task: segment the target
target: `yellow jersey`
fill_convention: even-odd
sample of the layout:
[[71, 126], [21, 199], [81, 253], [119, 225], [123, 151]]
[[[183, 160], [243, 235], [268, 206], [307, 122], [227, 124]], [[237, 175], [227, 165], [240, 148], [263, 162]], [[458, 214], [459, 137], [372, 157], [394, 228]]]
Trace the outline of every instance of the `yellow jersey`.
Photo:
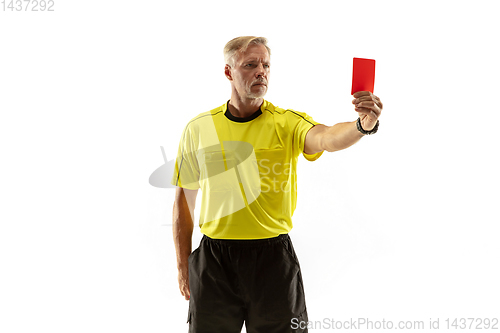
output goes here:
[[217, 108], [200, 114], [190, 120], [184, 129], [180, 140], [174, 173], [171, 181], [172, 185], [193, 190], [202, 189], [202, 199], [199, 224], [202, 233], [211, 238], [222, 239], [258, 239], [275, 237], [293, 229], [292, 216], [296, 207], [297, 195], [297, 177], [296, 172], [298, 157], [301, 153], [308, 161], [316, 161], [324, 151], [310, 155], [303, 153], [306, 133], [318, 123], [305, 113], [276, 107], [265, 99], [259, 110], [247, 117], [242, 118], [233, 116], [228, 109], [228, 102]]

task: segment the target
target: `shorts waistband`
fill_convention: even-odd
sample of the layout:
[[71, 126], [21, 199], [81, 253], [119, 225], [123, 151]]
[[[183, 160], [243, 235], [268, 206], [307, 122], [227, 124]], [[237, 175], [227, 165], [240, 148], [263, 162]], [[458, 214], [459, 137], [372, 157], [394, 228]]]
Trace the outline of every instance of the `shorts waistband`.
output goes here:
[[281, 234], [276, 237], [261, 239], [214, 239], [209, 237], [204, 234], [202, 240], [202, 241], [207, 241], [213, 243], [230, 246], [247, 247], [251, 247], [269, 245], [285, 240], [289, 238], [289, 234]]

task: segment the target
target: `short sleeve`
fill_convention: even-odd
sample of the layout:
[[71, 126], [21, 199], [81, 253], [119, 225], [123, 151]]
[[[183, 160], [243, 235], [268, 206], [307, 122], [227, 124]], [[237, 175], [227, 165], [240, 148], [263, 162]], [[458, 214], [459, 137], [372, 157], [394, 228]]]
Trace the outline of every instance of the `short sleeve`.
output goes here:
[[297, 156], [302, 153], [305, 158], [310, 161], [315, 161], [322, 155], [324, 151], [319, 152], [314, 154], [308, 154], [304, 153], [305, 140], [307, 133], [311, 128], [321, 123], [316, 122], [312, 117], [303, 112], [298, 112], [293, 110], [289, 110], [293, 115], [293, 119], [291, 123], [293, 130], [293, 144], [294, 156]]
[[182, 134], [179, 145], [173, 175], [171, 182], [172, 185], [188, 189], [195, 190], [200, 188], [200, 170], [197, 155], [197, 146], [195, 139], [196, 137], [188, 123]]

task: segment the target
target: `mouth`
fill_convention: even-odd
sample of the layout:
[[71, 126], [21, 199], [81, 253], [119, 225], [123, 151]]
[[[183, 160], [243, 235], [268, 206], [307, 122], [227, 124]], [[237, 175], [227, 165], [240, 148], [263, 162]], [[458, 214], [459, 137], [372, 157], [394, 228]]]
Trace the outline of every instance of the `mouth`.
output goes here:
[[257, 83], [252, 86], [257, 86], [261, 85], [262, 86], [266, 86], [266, 84], [264, 83]]

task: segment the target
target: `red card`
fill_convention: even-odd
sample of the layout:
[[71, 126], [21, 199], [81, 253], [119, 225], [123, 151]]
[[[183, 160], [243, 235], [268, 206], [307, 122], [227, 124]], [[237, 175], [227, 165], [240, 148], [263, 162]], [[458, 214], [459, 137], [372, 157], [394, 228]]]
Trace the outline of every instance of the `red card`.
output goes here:
[[375, 60], [371, 59], [357, 58], [353, 58], [353, 69], [352, 86], [351, 95], [359, 91], [369, 91], [373, 93], [374, 88], [375, 72]]

